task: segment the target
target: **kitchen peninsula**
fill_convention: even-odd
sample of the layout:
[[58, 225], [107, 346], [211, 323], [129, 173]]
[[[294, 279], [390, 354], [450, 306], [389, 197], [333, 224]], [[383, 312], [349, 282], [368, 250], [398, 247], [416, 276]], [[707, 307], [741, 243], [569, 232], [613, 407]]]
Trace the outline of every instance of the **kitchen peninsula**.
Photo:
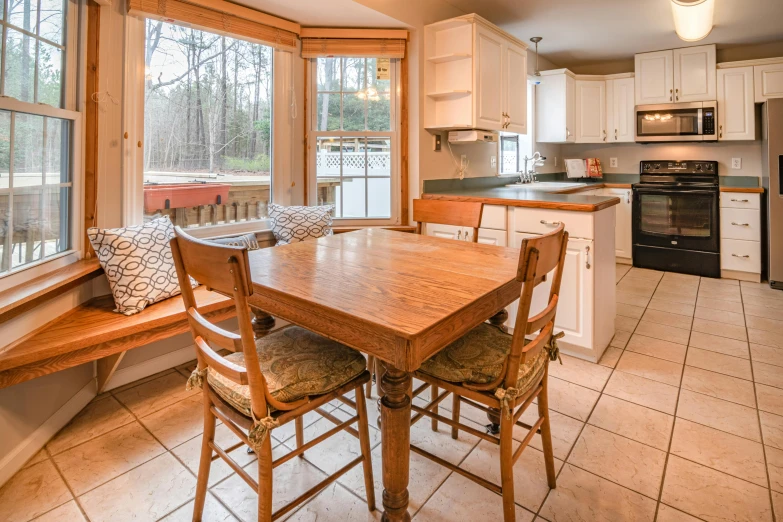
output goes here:
[[[485, 204], [479, 234], [479, 242], [504, 246], [519, 247], [525, 238], [547, 233], [562, 222], [569, 233], [569, 239], [556, 323], [556, 329], [566, 334], [559, 342], [560, 351], [597, 363], [615, 333], [615, 230], [616, 210], [621, 201], [617, 196], [594, 195], [613, 188], [599, 183], [533, 183], [525, 185], [506, 186], [501, 180], [486, 179], [483, 183], [470, 180], [441, 183], [426, 182], [423, 198], [459, 201], [480, 201]], [[428, 224], [426, 230], [427, 235], [457, 239], [468, 238], [468, 231], [454, 226]], [[531, 313], [538, 313], [543, 309], [548, 299], [551, 277], [535, 290]], [[515, 324], [517, 304], [508, 307], [508, 318], [505, 324], [511, 332]]]

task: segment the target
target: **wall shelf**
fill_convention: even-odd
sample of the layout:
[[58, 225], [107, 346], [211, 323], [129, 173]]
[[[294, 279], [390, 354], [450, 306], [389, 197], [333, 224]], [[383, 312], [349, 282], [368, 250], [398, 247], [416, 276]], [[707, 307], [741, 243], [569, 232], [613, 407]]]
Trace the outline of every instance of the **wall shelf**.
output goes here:
[[428, 58], [428, 61], [436, 64], [449, 62], [459, 60], [465, 59], [472, 58], [472, 54], [466, 53], [449, 53], [451, 54], [446, 54], [435, 56]]
[[448, 91], [428, 93], [427, 96], [434, 99], [453, 99], [462, 97], [471, 94], [471, 90], [451, 90], [453, 91]]

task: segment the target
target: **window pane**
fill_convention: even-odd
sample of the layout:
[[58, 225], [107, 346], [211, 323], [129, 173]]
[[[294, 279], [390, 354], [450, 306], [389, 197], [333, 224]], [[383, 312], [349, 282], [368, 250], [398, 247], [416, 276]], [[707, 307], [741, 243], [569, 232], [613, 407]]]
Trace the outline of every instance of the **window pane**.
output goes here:
[[11, 113], [7, 111], [0, 111], [0, 188], [8, 188], [10, 185], [10, 151], [11, 133], [10, 129]]
[[364, 69], [364, 58], [344, 58], [343, 61], [344, 66], [343, 81], [342, 83], [344, 92], [363, 90], [365, 87], [364, 82], [365, 78]]
[[179, 226], [192, 227], [265, 218], [271, 196], [272, 106], [272, 51], [270, 47], [154, 20], [147, 20], [145, 56], [149, 57], [145, 85], [144, 219], [167, 215]]
[[357, 94], [343, 94], [343, 130], [350, 131], [365, 131], [365, 100], [361, 99]]
[[340, 177], [340, 138], [318, 137], [316, 144], [316, 173], [317, 177]]
[[[39, 186], [43, 184], [43, 125], [44, 117], [20, 113], [15, 113], [13, 164], [13, 187], [20, 187]], [[16, 209], [16, 196], [13, 203]]]
[[12, 256], [12, 267], [17, 267], [40, 259], [42, 251], [41, 245], [42, 229], [42, 223], [41, 218], [43, 209], [42, 188], [32, 189], [28, 188], [15, 191], [13, 199], [12, 217], [13, 221]]
[[70, 188], [66, 187], [49, 186], [44, 189], [45, 198], [44, 215], [44, 224], [42, 231], [44, 238], [44, 257], [53, 255], [68, 249], [69, 229], [70, 224], [69, 205], [68, 206]]
[[387, 131], [391, 130], [391, 117], [390, 94], [382, 94], [368, 98], [368, 130], [373, 131]]
[[38, 102], [51, 105], [57, 107], [61, 107], [62, 81], [62, 50], [44, 42], [39, 42], [39, 49], [38, 95]]
[[341, 62], [340, 58], [317, 58], [317, 91], [331, 91], [335, 92], [340, 90]]
[[4, 94], [15, 98], [21, 101], [34, 102], [34, 82], [36, 39], [12, 29], [8, 28], [5, 47], [6, 59]]
[[342, 182], [342, 217], [366, 217], [365, 195], [366, 183], [366, 178], [344, 178]]
[[514, 173], [519, 171], [518, 161], [519, 151], [519, 138], [516, 136], [503, 136], [501, 139], [501, 173]]
[[63, 0], [41, 0], [41, 8], [39, 30], [39, 36], [59, 44], [63, 44], [63, 34], [64, 4]]
[[367, 161], [368, 165], [367, 172], [367, 176], [391, 176], [391, 138], [369, 138], [367, 142]]
[[44, 165], [45, 179], [46, 184], [53, 184], [66, 183], [70, 182], [69, 154], [69, 136], [70, 122], [55, 118], [47, 118], [46, 123], [46, 137]]
[[387, 218], [391, 216], [390, 212], [391, 206], [391, 178], [368, 178], [367, 182], [368, 184], [368, 217], [383, 218]]
[[35, 33], [35, 28], [37, 21], [37, 0], [9, 0], [10, 7], [8, 20], [11, 24], [30, 32]]
[[366, 142], [365, 138], [343, 138], [342, 145], [343, 150], [342, 159], [342, 176], [365, 176], [365, 154]]
[[340, 94], [318, 94], [317, 98], [316, 129], [320, 131], [340, 130]]
[[388, 59], [367, 58], [367, 88], [373, 87], [378, 93], [390, 92], [390, 87], [391, 83], [390, 79], [391, 67], [391, 61]]

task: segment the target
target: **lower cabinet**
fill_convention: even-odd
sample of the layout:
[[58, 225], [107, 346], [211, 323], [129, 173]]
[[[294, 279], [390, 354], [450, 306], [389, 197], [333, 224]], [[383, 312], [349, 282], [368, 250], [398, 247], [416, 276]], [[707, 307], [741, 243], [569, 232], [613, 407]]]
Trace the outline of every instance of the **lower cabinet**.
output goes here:
[[720, 196], [720, 237], [721, 273], [722, 277], [757, 282], [761, 281], [761, 225], [760, 194], [751, 194], [722, 192]]
[[606, 188], [601, 195], [616, 197], [620, 198], [620, 204], [616, 206], [615, 245], [617, 262], [631, 265], [632, 259], [632, 189]]

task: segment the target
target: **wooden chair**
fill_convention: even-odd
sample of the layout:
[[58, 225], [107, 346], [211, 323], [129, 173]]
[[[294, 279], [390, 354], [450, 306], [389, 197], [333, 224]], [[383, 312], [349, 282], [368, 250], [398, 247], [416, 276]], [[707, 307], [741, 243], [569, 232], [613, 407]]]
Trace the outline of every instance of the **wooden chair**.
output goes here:
[[[247, 247], [215, 244], [190, 237], [176, 226], [176, 238], [170, 242], [178, 277], [182, 282], [191, 276], [214, 291], [234, 297], [240, 335], [222, 329], [209, 322], [199, 311], [190, 284], [181, 286], [189, 324], [196, 346], [198, 365], [188, 381], [188, 386], [199, 386], [203, 389], [204, 407], [204, 431], [198, 476], [193, 521], [200, 521], [205, 503], [211, 462], [220, 457], [259, 494], [258, 521], [268, 522], [279, 518], [319, 492], [355, 466], [362, 462], [369, 511], [374, 510], [375, 506], [367, 413], [362, 387], [370, 378], [364, 357], [357, 351], [296, 326], [288, 326], [255, 341], [247, 298], [253, 293]], [[361, 455], [274, 513], [272, 509], [273, 469], [297, 456], [303, 458], [305, 451], [343, 430], [359, 439]], [[269, 431], [291, 421], [295, 422], [297, 449], [273, 461]], [[307, 442], [304, 439], [302, 416], [314, 410], [337, 426]], [[243, 445], [249, 445], [258, 456], [258, 482], [227, 454]], [[356, 409], [356, 415], [343, 422], [320, 408], [334, 398]], [[228, 448], [219, 447], [215, 441], [216, 418], [220, 420], [242, 441]], [[342, 396], [355, 390], [355, 402]], [[217, 349], [235, 352], [225, 356], [219, 355]]]
[[[483, 323], [424, 363], [414, 375], [425, 383], [413, 392], [413, 398], [432, 386], [431, 400], [424, 408], [413, 404], [412, 408], [416, 413], [412, 419], [412, 424], [426, 416], [452, 426], [452, 438], [456, 439], [460, 429], [500, 446], [501, 486], [497, 485], [460, 468], [412, 444], [411, 450], [448, 468], [501, 495], [503, 499], [504, 522], [515, 521], [513, 466], [536, 432], [541, 434], [548, 485], [551, 489], [556, 487], [554, 460], [549, 417], [547, 388], [549, 359], [558, 359], [556, 340], [563, 334], [553, 335], [553, 331], [568, 237], [562, 224], [550, 234], [524, 240], [521, 247], [517, 280], [523, 283], [513, 337], [488, 323]], [[461, 401], [490, 414], [500, 411], [500, 437], [488, 434], [459, 422]], [[555, 269], [547, 306], [537, 315], [529, 317], [534, 287], [541, 283]], [[539, 418], [532, 426], [522, 423], [519, 418], [536, 398]], [[453, 393], [452, 419], [437, 415], [437, 404]], [[517, 425], [530, 430], [517, 449], [513, 450], [513, 429]], [[535, 334], [531, 341], [525, 338]], [[446, 390], [439, 395], [438, 388]]]
[[[465, 202], [430, 199], [413, 199], [413, 220], [417, 222], [416, 233], [421, 235], [424, 223], [429, 223], [467, 227], [473, 227], [472, 242], [478, 243], [478, 230], [480, 226], [483, 209], [483, 202]], [[381, 394], [380, 387], [380, 365], [376, 365], [375, 357], [368, 356], [368, 367], [374, 374], [379, 396]], [[366, 393], [367, 399], [372, 397], [372, 382], [367, 382]], [[433, 419], [432, 428], [437, 431], [437, 421]]]

